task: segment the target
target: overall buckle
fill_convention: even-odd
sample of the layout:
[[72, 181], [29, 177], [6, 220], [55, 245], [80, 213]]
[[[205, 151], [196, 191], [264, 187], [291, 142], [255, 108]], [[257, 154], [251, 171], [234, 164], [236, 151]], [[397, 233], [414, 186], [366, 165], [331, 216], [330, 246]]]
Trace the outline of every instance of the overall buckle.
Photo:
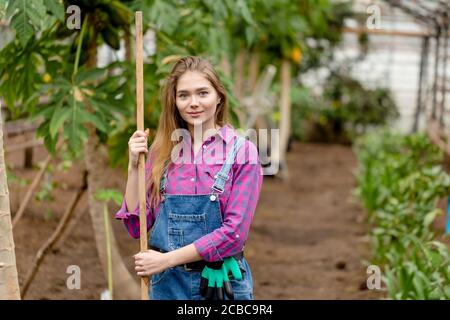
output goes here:
[[219, 171], [216, 175], [215, 177], [219, 177], [226, 181], [229, 179], [229, 175], [224, 174]]
[[223, 193], [221, 192], [225, 191], [218, 188], [214, 185], [213, 184], [212, 189], [218, 193]]

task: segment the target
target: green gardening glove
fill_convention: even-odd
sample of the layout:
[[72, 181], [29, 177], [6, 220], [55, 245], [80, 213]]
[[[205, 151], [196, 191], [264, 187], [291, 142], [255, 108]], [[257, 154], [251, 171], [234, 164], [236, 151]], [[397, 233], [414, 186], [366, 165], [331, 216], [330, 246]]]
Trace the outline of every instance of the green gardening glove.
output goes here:
[[228, 275], [231, 271], [231, 273], [236, 280], [242, 280], [242, 273], [240, 269], [239, 265], [235, 258], [231, 257], [224, 259], [224, 265]]
[[234, 258], [230, 257], [222, 261], [208, 262], [204, 268], [201, 275], [200, 290], [201, 295], [208, 300], [212, 300], [216, 296], [218, 300], [224, 300], [224, 293], [230, 300], [234, 300], [234, 296], [229, 277], [230, 271], [232, 275], [236, 280], [242, 280], [242, 275], [238, 263]]

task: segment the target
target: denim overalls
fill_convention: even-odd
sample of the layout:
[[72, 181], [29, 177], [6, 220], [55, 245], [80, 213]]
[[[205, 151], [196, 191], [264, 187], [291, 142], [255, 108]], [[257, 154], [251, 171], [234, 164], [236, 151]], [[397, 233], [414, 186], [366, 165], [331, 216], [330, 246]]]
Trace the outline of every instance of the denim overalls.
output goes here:
[[[175, 194], [164, 194], [157, 217], [152, 229], [149, 246], [158, 248], [162, 251], [171, 251], [188, 245], [205, 235], [222, 226], [222, 217], [218, 198], [223, 191], [238, 148], [245, 142], [244, 138], [237, 136], [225, 162], [216, 176], [210, 194], [189, 195]], [[149, 295], [152, 300], [204, 300], [199, 291], [201, 272], [187, 270], [183, 265], [170, 268], [152, 276]], [[243, 275], [243, 280], [230, 279], [234, 294], [234, 300], [253, 300], [253, 282], [249, 265], [243, 257], [238, 263]], [[160, 184], [161, 195], [165, 190], [165, 185], [167, 177], [167, 165]]]

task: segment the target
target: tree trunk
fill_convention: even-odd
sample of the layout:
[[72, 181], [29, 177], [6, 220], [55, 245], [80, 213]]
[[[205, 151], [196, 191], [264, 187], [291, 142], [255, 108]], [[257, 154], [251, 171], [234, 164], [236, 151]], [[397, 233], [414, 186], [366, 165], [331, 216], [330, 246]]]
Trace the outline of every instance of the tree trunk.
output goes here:
[[283, 169], [285, 170], [281, 170], [282, 178], [287, 179], [288, 175], [286, 163], [286, 155], [289, 137], [290, 135], [291, 109], [290, 89], [291, 85], [291, 70], [290, 61], [285, 58], [282, 62], [281, 71], [281, 86], [280, 109], [280, 146], [279, 150], [280, 154], [280, 163]]
[[219, 66], [227, 77], [231, 77], [231, 68], [230, 63], [227, 56], [225, 55], [224, 55], [221, 60]]
[[16, 264], [15, 253], [15, 248], [12, 231], [11, 216], [10, 210], [9, 193], [7, 184], [6, 169], [3, 146], [3, 132], [2, 119], [0, 119], [0, 300], [20, 300], [20, 294]]
[[126, 62], [130, 62], [132, 61], [132, 57], [133, 51], [132, 52], [131, 34], [130, 28], [129, 28], [125, 30], [124, 35], [125, 56], [125, 58]]
[[236, 98], [241, 102], [241, 100], [243, 96], [244, 90], [243, 85], [244, 87], [244, 76], [246, 56], [247, 52], [245, 48], [242, 47], [239, 51], [237, 57], [236, 56], [234, 83], [235, 81], [234, 89], [234, 93]]
[[[97, 191], [105, 188], [104, 179], [104, 168], [108, 166], [108, 157], [106, 148], [100, 144], [95, 128], [92, 124], [88, 124], [87, 127], [89, 134], [89, 138], [85, 145], [84, 150], [85, 165], [88, 173], [88, 196], [89, 210], [95, 235], [96, 244], [105, 278], [106, 280], [107, 270], [106, 235], [103, 214], [103, 203], [94, 198]], [[124, 264], [118, 249], [115, 237], [111, 237], [112, 256], [115, 299], [138, 299], [140, 290], [136, 279], [134, 279]], [[88, 47], [88, 53], [89, 59], [86, 66], [91, 69], [97, 65], [96, 42], [94, 39]]]
[[245, 110], [242, 109], [242, 100], [244, 92], [243, 90], [244, 82], [244, 74], [246, 55], [246, 49], [242, 46], [237, 56], [236, 56], [234, 68], [234, 81], [233, 92], [235, 96], [239, 103], [239, 107], [234, 110], [238, 118], [240, 126], [241, 125], [245, 124], [246, 117]]
[[[256, 92], [258, 81], [260, 74], [259, 70], [260, 68], [260, 54], [257, 50], [250, 54], [249, 73], [249, 96], [255, 97], [259, 94]], [[264, 119], [258, 114], [254, 122], [254, 129], [258, 131], [258, 130], [263, 129], [268, 129], [268, 126]], [[259, 135], [257, 135], [257, 136], [259, 140]]]
[[254, 91], [256, 87], [259, 75], [260, 59], [260, 54], [258, 51], [254, 51], [251, 55], [250, 59], [249, 72], [249, 95], [255, 94], [254, 93]]

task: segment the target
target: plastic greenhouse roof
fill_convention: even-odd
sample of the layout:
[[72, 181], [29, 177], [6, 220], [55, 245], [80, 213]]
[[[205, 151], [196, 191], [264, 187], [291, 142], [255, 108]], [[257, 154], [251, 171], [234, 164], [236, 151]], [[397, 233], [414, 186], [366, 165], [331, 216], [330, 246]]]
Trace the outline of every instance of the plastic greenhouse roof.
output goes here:
[[417, 20], [418, 23], [426, 24], [429, 27], [434, 28], [438, 25], [442, 27], [446, 25], [447, 29], [449, 28], [450, 20], [450, 1], [448, 0], [383, 0], [387, 3], [392, 6], [400, 9]]

